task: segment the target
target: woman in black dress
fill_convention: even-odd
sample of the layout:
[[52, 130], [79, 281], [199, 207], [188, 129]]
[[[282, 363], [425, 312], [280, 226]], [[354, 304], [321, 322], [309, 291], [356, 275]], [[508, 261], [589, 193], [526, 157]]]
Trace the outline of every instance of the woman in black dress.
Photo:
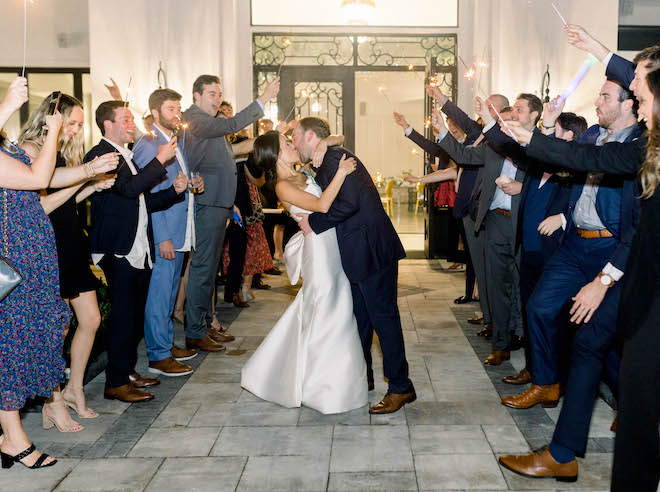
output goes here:
[[[44, 428], [55, 426], [62, 432], [76, 432], [83, 428], [74, 422], [66, 411], [64, 405], [74, 408], [80, 418], [95, 418], [99, 415], [86, 406], [83, 390], [83, 377], [96, 333], [101, 320], [96, 294], [98, 283], [89, 266], [90, 253], [87, 238], [82, 228], [76, 205], [98, 190], [108, 188], [114, 184], [114, 178], [104, 175], [116, 167], [118, 159], [113, 153], [82, 166], [84, 113], [80, 101], [62, 93], [58, 108], [65, 120], [58, 139], [56, 168], [49, 187], [42, 193], [41, 204], [51, 220], [55, 235], [58, 258], [61, 297], [72, 307], [78, 322], [78, 327], [72, 341], [70, 377], [68, 385], [61, 393], [55, 391], [53, 399], [44, 405], [43, 418]], [[47, 97], [33, 113], [19, 136], [19, 144], [34, 160], [39, 154], [43, 140], [41, 128], [51, 97]]]

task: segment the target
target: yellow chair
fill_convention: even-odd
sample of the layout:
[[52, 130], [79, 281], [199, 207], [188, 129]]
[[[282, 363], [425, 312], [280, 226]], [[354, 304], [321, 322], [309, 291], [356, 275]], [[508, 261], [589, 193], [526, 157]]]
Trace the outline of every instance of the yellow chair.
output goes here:
[[381, 201], [388, 215], [393, 216], [393, 190], [395, 183], [393, 179], [387, 182], [385, 190], [385, 196], [381, 196]]
[[414, 215], [416, 216], [418, 212], [418, 209], [421, 203], [423, 209], [424, 205], [424, 184], [420, 182], [418, 182], [416, 186], [417, 194], [417, 198], [416, 202]]

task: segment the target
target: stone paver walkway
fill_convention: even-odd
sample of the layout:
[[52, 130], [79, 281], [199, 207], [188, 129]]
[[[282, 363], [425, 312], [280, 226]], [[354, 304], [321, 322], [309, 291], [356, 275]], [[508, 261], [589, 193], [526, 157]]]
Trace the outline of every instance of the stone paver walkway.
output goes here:
[[[501, 377], [521, 368], [522, 354], [516, 353], [511, 362], [496, 368], [484, 368], [481, 361], [489, 351], [489, 343], [475, 336], [476, 328], [465, 322], [478, 308], [477, 303], [456, 307], [452, 300], [462, 294], [464, 274], [443, 270], [441, 261], [407, 260], [400, 263], [399, 300], [411, 376], [417, 388], [418, 400], [394, 415], [370, 416], [366, 407], [345, 414], [326, 416], [307, 408], [287, 409], [260, 400], [240, 388], [240, 370], [297, 292], [283, 277], [268, 277], [272, 291], [257, 291], [258, 300], [242, 311], [220, 305], [223, 321], [232, 320], [231, 331], [238, 338], [228, 346], [228, 354], [203, 354], [190, 361], [197, 371], [185, 378], [162, 378], [162, 384], [154, 388], [155, 401], [133, 405], [102, 399], [104, 378], [102, 374], [85, 387], [90, 407], [101, 413], [101, 418], [81, 421], [87, 429], [74, 435], [42, 430], [40, 414], [28, 413], [22, 419], [29, 436], [39, 447], [61, 459], [56, 467], [34, 472], [19, 466], [1, 472], [0, 491], [208, 491], [302, 490], [306, 491], [401, 490], [578, 490], [597, 492], [608, 490], [614, 435], [608, 430], [615, 413], [601, 400], [596, 407], [587, 456], [580, 460], [580, 479], [573, 484], [525, 479], [500, 468], [496, 461], [501, 454], [526, 452], [549, 442], [559, 409], [511, 411], [500, 404], [500, 395], [514, 394], [521, 389], [501, 384]], [[384, 381], [378, 380], [369, 402], [376, 403], [387, 389]], [[382, 361], [377, 345], [374, 349], [375, 374], [382, 379]], [[138, 369], [147, 374], [143, 346]], [[184, 342], [181, 327], [177, 326], [177, 343]]]

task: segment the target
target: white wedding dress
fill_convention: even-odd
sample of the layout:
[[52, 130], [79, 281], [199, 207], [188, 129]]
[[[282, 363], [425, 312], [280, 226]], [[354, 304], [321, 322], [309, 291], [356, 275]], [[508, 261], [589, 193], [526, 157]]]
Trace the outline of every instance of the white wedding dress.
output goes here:
[[[242, 387], [260, 398], [289, 408], [307, 406], [325, 414], [341, 413], [365, 406], [368, 402], [367, 393], [366, 365], [354, 315], [350, 283], [343, 270], [335, 230], [333, 228], [318, 235], [311, 233], [306, 237], [300, 232], [294, 235], [287, 244], [284, 254], [285, 265], [291, 284], [295, 285], [302, 276], [303, 284], [296, 297], [243, 368], [241, 382]], [[319, 197], [322, 191], [312, 178], [308, 178], [305, 191]], [[290, 215], [297, 219], [296, 213], [310, 213], [292, 205]]]

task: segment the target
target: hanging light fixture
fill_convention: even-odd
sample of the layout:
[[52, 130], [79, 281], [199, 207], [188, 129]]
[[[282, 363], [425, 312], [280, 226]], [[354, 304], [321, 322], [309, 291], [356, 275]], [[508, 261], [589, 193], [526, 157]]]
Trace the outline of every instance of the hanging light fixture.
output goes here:
[[375, 0], [342, 0], [341, 5], [342, 10], [343, 10], [346, 23], [350, 25], [367, 25], [371, 16], [376, 8]]

